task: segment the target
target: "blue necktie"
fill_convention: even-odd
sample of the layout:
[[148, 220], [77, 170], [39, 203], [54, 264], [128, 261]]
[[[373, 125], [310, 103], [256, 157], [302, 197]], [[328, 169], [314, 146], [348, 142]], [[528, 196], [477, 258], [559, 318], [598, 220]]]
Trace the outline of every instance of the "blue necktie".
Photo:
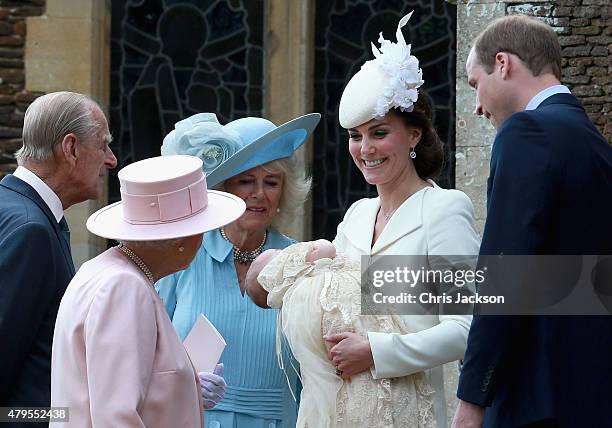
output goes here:
[[70, 231], [66, 220], [65, 217], [62, 217], [59, 223], [60, 228], [63, 236], [66, 241], [69, 249], [70, 247]]

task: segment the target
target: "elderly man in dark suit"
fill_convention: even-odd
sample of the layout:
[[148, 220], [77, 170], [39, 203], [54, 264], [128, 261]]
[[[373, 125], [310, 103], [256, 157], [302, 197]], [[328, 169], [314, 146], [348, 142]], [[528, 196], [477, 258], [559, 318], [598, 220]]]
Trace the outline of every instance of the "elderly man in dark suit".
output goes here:
[[[488, 213], [480, 252], [484, 255], [591, 254], [612, 254], [612, 148], [591, 123], [577, 99], [561, 83], [561, 50], [555, 34], [550, 27], [534, 19], [523, 16], [508, 16], [490, 23], [476, 38], [466, 65], [469, 83], [477, 92], [476, 113], [490, 119], [497, 131], [492, 151], [490, 176], [488, 184]], [[453, 427], [589, 427], [612, 426], [612, 412], [609, 406], [612, 377], [612, 317], [540, 316], [474, 316], [458, 390], [459, 404]]]
[[109, 147], [111, 139], [106, 118], [97, 104], [84, 95], [68, 92], [59, 92], [45, 95], [35, 100], [26, 111], [23, 130], [23, 145], [16, 155], [19, 166], [14, 174], [4, 177], [0, 183], [0, 344], [0, 407], [42, 407], [50, 405], [50, 381], [52, 340], [56, 316], [63, 293], [75, 272], [70, 251], [68, 226], [64, 217], [64, 210], [76, 203], [98, 197], [102, 191], [107, 170], [116, 166], [116, 159]]

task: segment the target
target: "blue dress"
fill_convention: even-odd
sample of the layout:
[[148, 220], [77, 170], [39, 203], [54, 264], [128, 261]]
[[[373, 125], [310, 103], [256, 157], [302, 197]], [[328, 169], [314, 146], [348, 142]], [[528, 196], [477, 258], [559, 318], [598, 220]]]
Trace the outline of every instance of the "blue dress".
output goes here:
[[[164, 301], [171, 320], [182, 341], [187, 336], [199, 314], [203, 313], [215, 326], [228, 343], [219, 361], [224, 363], [224, 375], [227, 385], [225, 397], [214, 409], [205, 411], [205, 428], [274, 428], [295, 426], [297, 415], [297, 406], [291, 394], [285, 374], [278, 366], [275, 343], [277, 310], [258, 308], [247, 295], [241, 295], [233, 258], [232, 245], [222, 237], [219, 230], [205, 233], [203, 244], [192, 263], [187, 269], [161, 279], [155, 287]], [[271, 229], [268, 234], [264, 249], [275, 248], [282, 249], [296, 242]], [[297, 377], [285, 356], [286, 370], [293, 393], [297, 388]]]

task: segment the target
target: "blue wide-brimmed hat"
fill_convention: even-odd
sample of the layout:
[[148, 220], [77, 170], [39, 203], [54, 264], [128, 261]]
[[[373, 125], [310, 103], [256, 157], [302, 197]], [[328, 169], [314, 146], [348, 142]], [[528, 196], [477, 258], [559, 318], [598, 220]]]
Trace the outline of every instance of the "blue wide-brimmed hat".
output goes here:
[[278, 127], [269, 120], [256, 117], [248, 117], [235, 120], [223, 126], [218, 121], [214, 113], [199, 113], [176, 123], [175, 128], [164, 139], [161, 149], [161, 155], [191, 155], [199, 157], [203, 162], [203, 169], [206, 174], [206, 179], [209, 189], [225, 180], [250, 169], [278, 159], [291, 157], [298, 148], [302, 145], [318, 124], [321, 115], [317, 113], [308, 114], [292, 120]]

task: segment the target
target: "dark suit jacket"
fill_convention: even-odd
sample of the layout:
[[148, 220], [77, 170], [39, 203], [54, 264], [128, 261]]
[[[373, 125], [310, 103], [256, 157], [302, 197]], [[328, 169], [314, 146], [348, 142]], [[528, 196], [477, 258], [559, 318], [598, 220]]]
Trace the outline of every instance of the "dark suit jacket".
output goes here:
[[52, 212], [35, 190], [25, 182], [9, 174], [0, 183], [0, 347], [0, 406], [50, 406], [51, 350], [55, 321], [60, 301], [67, 286], [75, 273], [69, 246]]
[[[480, 254], [612, 254], [612, 148], [591, 123], [576, 98], [569, 94], [557, 94], [547, 99], [535, 110], [516, 113], [507, 118], [500, 127], [493, 146], [488, 191], [488, 213]], [[484, 426], [497, 428], [514, 427], [549, 420], [554, 426], [571, 427], [612, 426], [612, 414], [609, 404], [612, 393], [612, 317], [475, 316], [471, 329], [457, 396], [465, 401], [487, 407]]]

